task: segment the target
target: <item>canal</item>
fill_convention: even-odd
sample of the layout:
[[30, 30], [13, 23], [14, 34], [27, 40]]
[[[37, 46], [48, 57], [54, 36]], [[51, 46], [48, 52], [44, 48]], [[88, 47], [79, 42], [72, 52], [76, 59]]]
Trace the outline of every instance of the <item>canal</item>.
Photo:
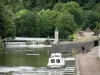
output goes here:
[[48, 69], [46, 68], [48, 61], [48, 59], [51, 53], [51, 48], [45, 48], [31, 49], [28, 48], [24, 49], [11, 49], [6, 52], [0, 52], [0, 75], [75, 75], [75, 62], [74, 60], [70, 61], [66, 61], [66, 67], [63, 69]]

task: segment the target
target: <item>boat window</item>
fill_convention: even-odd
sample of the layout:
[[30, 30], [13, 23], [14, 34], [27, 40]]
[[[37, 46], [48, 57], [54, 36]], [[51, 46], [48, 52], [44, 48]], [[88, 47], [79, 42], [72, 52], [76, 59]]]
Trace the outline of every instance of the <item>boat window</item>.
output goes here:
[[56, 63], [60, 63], [60, 59], [58, 59], [57, 58]]
[[60, 57], [60, 55], [55, 55], [55, 57]]
[[53, 55], [51, 55], [51, 57], [56, 57]]
[[51, 63], [55, 63], [55, 60], [53, 59], [51, 59]]

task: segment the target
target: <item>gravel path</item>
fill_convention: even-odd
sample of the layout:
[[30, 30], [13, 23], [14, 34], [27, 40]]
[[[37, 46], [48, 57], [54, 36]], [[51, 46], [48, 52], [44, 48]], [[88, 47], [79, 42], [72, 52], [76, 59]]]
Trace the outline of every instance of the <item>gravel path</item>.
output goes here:
[[80, 53], [77, 57], [79, 67], [80, 75], [100, 75], [100, 59], [98, 57], [98, 49], [96, 46], [93, 50], [87, 53], [81, 54]]

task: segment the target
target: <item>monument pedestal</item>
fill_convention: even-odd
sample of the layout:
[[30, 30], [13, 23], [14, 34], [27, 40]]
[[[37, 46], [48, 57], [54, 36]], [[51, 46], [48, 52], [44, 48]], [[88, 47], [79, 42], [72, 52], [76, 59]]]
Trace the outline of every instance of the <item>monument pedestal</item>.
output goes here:
[[55, 33], [55, 37], [54, 44], [58, 44], [59, 40], [58, 36], [59, 37], [58, 29], [56, 27]]

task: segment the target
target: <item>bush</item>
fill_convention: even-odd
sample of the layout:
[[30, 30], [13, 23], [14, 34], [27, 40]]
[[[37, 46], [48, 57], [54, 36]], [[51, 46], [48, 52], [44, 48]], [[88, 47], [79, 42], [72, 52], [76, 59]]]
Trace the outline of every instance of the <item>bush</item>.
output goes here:
[[69, 41], [73, 41], [74, 39], [74, 35], [70, 35], [68, 38]]

